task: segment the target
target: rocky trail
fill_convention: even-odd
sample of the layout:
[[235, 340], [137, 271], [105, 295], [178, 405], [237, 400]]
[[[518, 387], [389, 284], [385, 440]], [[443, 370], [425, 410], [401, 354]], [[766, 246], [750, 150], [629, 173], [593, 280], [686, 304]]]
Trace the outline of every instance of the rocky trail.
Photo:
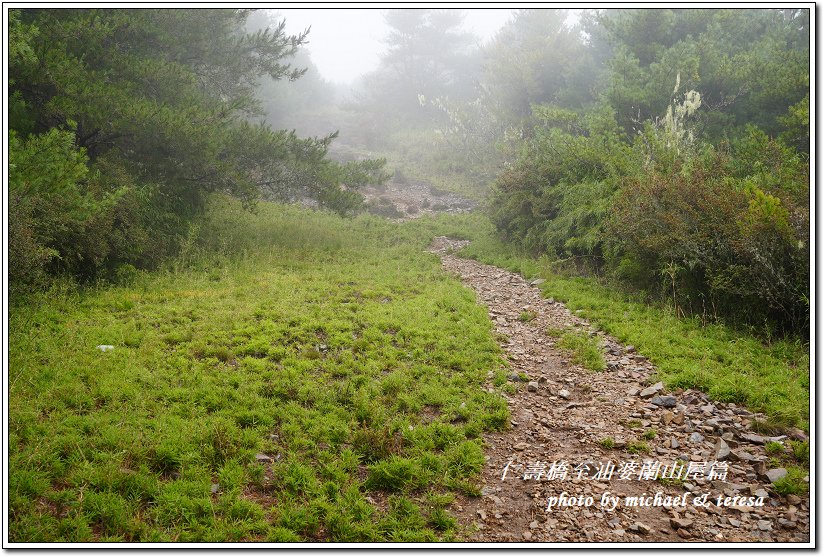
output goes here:
[[477, 206], [476, 202], [454, 193], [442, 190], [425, 183], [411, 183], [407, 181], [399, 182], [394, 180], [384, 185], [378, 186], [369, 186], [359, 190], [364, 196], [368, 212], [398, 221], [402, 221], [439, 213], [458, 214], [471, 211]]
[[[485, 436], [487, 461], [482, 473], [482, 497], [457, 499], [452, 509], [466, 527], [469, 542], [809, 542], [809, 496], [779, 495], [771, 484], [787, 472], [781, 468], [770, 468], [765, 443], [787, 437], [765, 437], [752, 431], [752, 421], [762, 417], [734, 404], [711, 402], [703, 393], [691, 390], [667, 393], [661, 384], [651, 382], [656, 366], [629, 346], [624, 346], [569, 311], [563, 304], [541, 296], [538, 288], [517, 274], [453, 255], [467, 242], [437, 237], [429, 249], [441, 257], [443, 266], [475, 291], [479, 302], [487, 308], [511, 364], [510, 381], [520, 384], [516, 394], [506, 395], [511, 413], [511, 429]], [[547, 335], [547, 328], [576, 328], [600, 339], [608, 369], [600, 374], [570, 363], [569, 354], [555, 346], [555, 339]], [[536, 316], [527, 322], [518, 319], [524, 311]], [[802, 439], [801, 430], [791, 434]]]

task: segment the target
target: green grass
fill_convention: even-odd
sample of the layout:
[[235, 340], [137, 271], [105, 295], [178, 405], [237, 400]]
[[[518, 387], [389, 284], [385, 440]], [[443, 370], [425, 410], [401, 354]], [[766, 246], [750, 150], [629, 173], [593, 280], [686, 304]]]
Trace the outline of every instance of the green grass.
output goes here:
[[572, 361], [591, 371], [600, 372], [606, 369], [606, 364], [599, 341], [596, 337], [592, 337], [585, 332], [569, 330], [563, 333], [558, 344], [560, 348], [567, 350], [571, 353]]
[[[262, 203], [254, 216], [224, 201], [193, 235], [181, 258], [163, 272], [133, 274], [124, 285], [85, 290], [62, 287], [13, 311], [9, 318], [9, 535], [11, 541], [425, 541], [457, 539], [457, 524], [446, 506], [456, 492], [478, 494], [477, 477], [484, 461], [480, 434], [507, 427], [509, 416], [504, 398], [484, 391], [488, 371], [503, 385], [507, 371], [485, 310], [476, 303], [474, 294], [442, 270], [437, 257], [423, 250], [435, 234], [460, 235], [461, 226], [439, 218], [399, 226], [368, 215], [349, 221], [321, 213]], [[116, 346], [106, 353], [95, 348], [103, 343]], [[256, 463], [258, 452], [273, 459]]]
[[[11, 541], [425, 541], [458, 539], [459, 529], [447, 506], [457, 493], [479, 496], [478, 474], [483, 464], [481, 433], [506, 428], [510, 418], [504, 398], [484, 390], [488, 372], [498, 389], [514, 389], [488, 317], [471, 292], [442, 270], [437, 257], [423, 250], [435, 234], [473, 240], [464, 253], [532, 277], [544, 276], [544, 295], [556, 297], [654, 361], [668, 387], [699, 387], [717, 399], [744, 403], [779, 422], [808, 428], [809, 358], [806, 346], [786, 342], [766, 344], [718, 325], [707, 327], [632, 300], [590, 280], [565, 278], [546, 273], [543, 263], [518, 255], [493, 239], [489, 222], [479, 215], [426, 218], [396, 225], [370, 215], [347, 220], [301, 209], [262, 203], [254, 216], [224, 200], [190, 237], [180, 258], [163, 271], [122, 273], [121, 285], [80, 290], [58, 282], [49, 293], [14, 306], [9, 316], [9, 536]], [[796, 470], [778, 488], [792, 493], [802, 487]], [[809, 444], [792, 444], [796, 463], [809, 457]], [[638, 440], [627, 449], [642, 452], [650, 448]], [[112, 352], [95, 349], [102, 343], [116, 346]], [[273, 459], [257, 463], [258, 452]]]
[[530, 279], [538, 276], [547, 280], [541, 286], [544, 296], [564, 302], [571, 311], [581, 310], [580, 315], [625, 344], [631, 344], [657, 366], [659, 379], [669, 388], [694, 388], [704, 391], [714, 400], [737, 403], [767, 414], [773, 424], [781, 427], [796, 426], [809, 432], [809, 345], [796, 340], [777, 340], [768, 343], [754, 336], [721, 324], [703, 325], [698, 319], [678, 317], [670, 308], [652, 306], [615, 288], [611, 288], [592, 278], [569, 277], [550, 272], [548, 261], [535, 259], [519, 253], [512, 247], [497, 239], [491, 224], [479, 215], [473, 225], [472, 243], [461, 251], [462, 255], [517, 272]]
[[628, 453], [635, 454], [639, 454], [643, 453], [646, 454], [651, 452], [650, 446], [645, 442], [636, 440], [628, 443], [626, 449]]
[[597, 443], [603, 448], [606, 449], [613, 449], [615, 446], [615, 441], [611, 437], [607, 437], [602, 439]]
[[651, 428], [647, 430], [642, 434], [641, 438], [645, 440], [651, 440], [656, 438], [657, 436], [657, 431], [655, 428]]
[[806, 494], [809, 490], [809, 483], [803, 479], [810, 474], [809, 471], [797, 466], [787, 466], [788, 475], [774, 482], [773, 486], [776, 492], [783, 495], [791, 495], [789, 494], [799, 495]]
[[769, 455], [776, 455], [784, 453], [784, 445], [780, 442], [770, 441], [765, 444], [765, 452]]

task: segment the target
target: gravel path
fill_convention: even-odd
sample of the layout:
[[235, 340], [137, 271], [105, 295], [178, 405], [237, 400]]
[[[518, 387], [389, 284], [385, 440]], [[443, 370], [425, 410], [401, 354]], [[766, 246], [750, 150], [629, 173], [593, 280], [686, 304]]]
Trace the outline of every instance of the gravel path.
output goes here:
[[[476, 292], [479, 303], [486, 306], [511, 363], [510, 381], [519, 384], [518, 392], [507, 397], [512, 418], [511, 430], [485, 435], [487, 462], [482, 474], [482, 497], [457, 499], [452, 509], [466, 527], [466, 539], [479, 542], [666, 542], [678, 541], [735, 542], [809, 542], [809, 496], [780, 495], [772, 489], [770, 477], [780, 477], [783, 469], [770, 469], [764, 444], [773, 438], [756, 435], [750, 428], [753, 419], [762, 417], [734, 404], [713, 403], [702, 393], [693, 390], [668, 392], [648, 379], [656, 372], [653, 363], [571, 313], [563, 304], [541, 297], [539, 290], [517, 274], [452, 255], [468, 242], [436, 237], [430, 249], [441, 257], [443, 266]], [[597, 374], [575, 365], [545, 332], [550, 328], [576, 328], [601, 339], [608, 370]], [[533, 312], [536, 318], [524, 323], [518, 318], [524, 312]]]

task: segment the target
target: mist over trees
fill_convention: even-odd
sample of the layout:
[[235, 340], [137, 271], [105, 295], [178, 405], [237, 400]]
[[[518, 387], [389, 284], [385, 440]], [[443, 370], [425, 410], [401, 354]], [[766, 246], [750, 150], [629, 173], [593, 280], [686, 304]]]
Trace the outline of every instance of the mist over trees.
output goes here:
[[9, 261], [13, 288], [25, 289], [43, 281], [47, 275], [64, 273], [83, 278], [115, 275], [134, 268], [151, 266], [175, 253], [212, 193], [228, 193], [251, 205], [260, 195], [288, 201], [310, 196], [324, 206], [345, 213], [357, 209], [362, 201], [351, 189], [340, 187], [374, 179], [380, 164], [340, 166], [324, 156], [333, 136], [302, 139], [290, 131], [279, 131], [259, 120], [265, 108], [258, 95], [260, 84], [301, 79], [305, 70], [291, 61], [307, 35], [287, 35], [282, 25], [245, 30], [250, 10], [110, 9], [28, 9], [10, 11], [9, 108], [10, 150], [9, 218], [10, 234]]
[[228, 193], [252, 206], [257, 198], [291, 201], [310, 199], [342, 214], [354, 214], [364, 206], [357, 188], [386, 178], [380, 157], [386, 157], [397, 179], [412, 179], [483, 200], [501, 238], [530, 253], [548, 257], [559, 271], [591, 274], [710, 321], [723, 317], [775, 331], [804, 331], [809, 325], [809, 9], [709, 9], [585, 9], [572, 16], [564, 9], [520, 9], [485, 43], [464, 29], [464, 11], [405, 9], [385, 11], [387, 30], [380, 65], [347, 90], [324, 80], [312, 62], [306, 33], [287, 35], [282, 18], [269, 11], [232, 10], [16, 9], [10, 12], [9, 45], [10, 212], [10, 266], [14, 285], [34, 285], [61, 273], [83, 278], [113, 277], [136, 267], [151, 267], [177, 251], [213, 193]]
[[[486, 197], [489, 214], [504, 238], [530, 252], [557, 261], [557, 270], [592, 273], [673, 305], [680, 312], [711, 321], [723, 317], [780, 331], [805, 331], [809, 321], [809, 9], [625, 9], [580, 12], [572, 26], [566, 10], [529, 9], [518, 11], [493, 39], [482, 45], [459, 32], [460, 14], [422, 11], [389, 12], [388, 50], [378, 70], [365, 79], [354, 122], [371, 133], [351, 136], [366, 148], [386, 153], [396, 167], [423, 180]], [[434, 22], [441, 22], [442, 45], [449, 44], [449, 56], [418, 46], [433, 44]]]

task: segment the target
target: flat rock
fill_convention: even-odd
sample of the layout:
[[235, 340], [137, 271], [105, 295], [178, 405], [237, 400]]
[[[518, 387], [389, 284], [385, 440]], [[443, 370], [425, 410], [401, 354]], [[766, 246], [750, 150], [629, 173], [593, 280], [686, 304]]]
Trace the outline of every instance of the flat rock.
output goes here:
[[693, 524], [693, 521], [685, 518], [670, 518], [670, 524], [674, 530], [690, 528]]
[[730, 455], [731, 450], [729, 446], [723, 439], [719, 439], [715, 447], [715, 460], [721, 461], [726, 460]]
[[636, 522], [629, 526], [628, 530], [644, 535], [651, 533], [651, 528], [647, 525], [641, 522]]
[[691, 443], [696, 444], [702, 443], [705, 440], [704, 436], [697, 432], [695, 432], [690, 435], [689, 440]]
[[567, 389], [562, 389], [558, 392], [558, 396], [565, 400], [567, 400], [570, 398], [571, 394]]
[[666, 408], [672, 408], [676, 406], [677, 402], [676, 398], [673, 396], [656, 396], [649, 401], [654, 405]]
[[648, 398], [653, 396], [664, 389], [663, 383], [659, 382], [644, 389], [640, 393], [641, 398]]
[[756, 444], [761, 445], [765, 444], [765, 438], [759, 435], [747, 433], [742, 433], [738, 435], [740, 439]]
[[539, 388], [539, 383], [535, 381], [530, 381], [527, 386], [527, 390], [530, 392], [537, 392]]
[[766, 475], [770, 482], [773, 483], [788, 475], [788, 471], [784, 468], [775, 468], [767, 471]]

